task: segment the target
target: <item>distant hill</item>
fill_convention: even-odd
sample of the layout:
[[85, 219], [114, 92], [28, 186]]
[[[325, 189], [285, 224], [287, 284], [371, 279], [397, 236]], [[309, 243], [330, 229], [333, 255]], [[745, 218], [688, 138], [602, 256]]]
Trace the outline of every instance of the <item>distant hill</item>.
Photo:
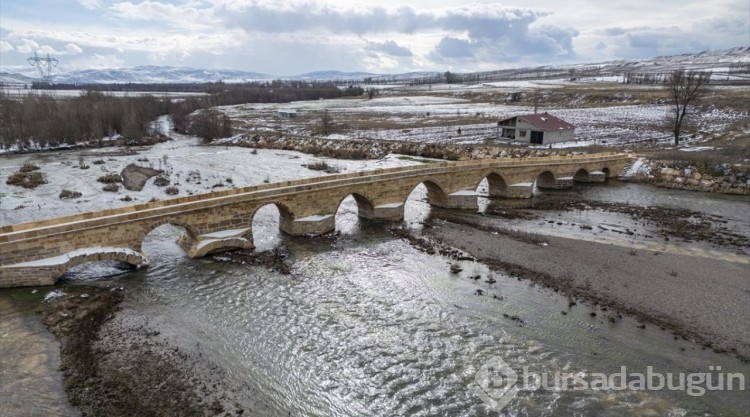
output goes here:
[[273, 79], [273, 76], [254, 72], [235, 70], [224, 70], [200, 69], [185, 67], [155, 66], [138, 66], [140, 67], [113, 69], [77, 70], [55, 75], [52, 81], [56, 83], [84, 84], [89, 83], [93, 84], [124, 83], [139, 83], [144, 84], [155, 83], [180, 83], [227, 82], [238, 82]]
[[[84, 84], [137, 83], [141, 84], [158, 83], [198, 83], [223, 81], [230, 83], [270, 80], [274, 79], [350, 81], [354, 82], [407, 83], [417, 79], [439, 78], [444, 71], [411, 72], [399, 74], [375, 74], [364, 72], [316, 71], [293, 76], [277, 76], [248, 71], [219, 69], [200, 69], [185, 67], [157, 66], [141, 66], [129, 68], [76, 70], [59, 73], [53, 76], [53, 83]], [[712, 71], [715, 75], [712, 79], [734, 79], [747, 80], [747, 73], [737, 75], [732, 66], [750, 66], [750, 47], [743, 46], [719, 51], [707, 51], [682, 55], [657, 57], [648, 59], [627, 59], [595, 63], [517, 68], [462, 74], [471, 80], [472, 76], [478, 81], [493, 81], [584, 76], [603, 76], [627, 73], [665, 73], [678, 68]], [[24, 74], [0, 70], [0, 83], [9, 84], [29, 84], [35, 80], [31, 67], [17, 70]]]
[[368, 73], [364, 72], [352, 72], [330, 71], [317, 71], [298, 75], [291, 77], [282, 77], [284, 78], [288, 78], [304, 80], [306, 79], [313, 80], [342, 80], [363, 79], [369, 77], [378, 76], [379, 74]]
[[30, 84], [35, 80], [32, 78], [18, 73], [0, 72], [0, 83], [7, 85], [17, 85], [26, 84], [26, 85]]

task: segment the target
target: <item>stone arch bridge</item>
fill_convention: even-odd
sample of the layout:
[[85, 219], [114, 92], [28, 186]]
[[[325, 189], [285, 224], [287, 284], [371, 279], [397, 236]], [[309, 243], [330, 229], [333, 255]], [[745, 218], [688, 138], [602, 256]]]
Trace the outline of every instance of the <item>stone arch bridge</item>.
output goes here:
[[237, 248], [253, 249], [252, 226], [254, 214], [268, 204], [276, 205], [280, 213], [279, 228], [290, 235], [320, 234], [335, 230], [335, 214], [342, 201], [352, 195], [358, 206], [358, 214], [361, 218], [396, 222], [403, 218], [407, 197], [421, 183], [426, 187], [430, 204], [444, 208], [477, 209], [477, 186], [486, 178], [490, 197], [530, 198], [535, 185], [541, 188], [563, 188], [572, 186], [574, 181], [603, 182], [607, 177], [618, 174], [628, 162], [628, 155], [611, 153], [575, 156], [461, 161], [426, 164], [334, 175], [268, 184], [264, 184], [68, 216], [0, 227], [0, 287], [51, 285], [70, 268], [80, 263], [101, 260], [117, 260], [137, 266], [146, 265], [147, 259], [140, 252], [143, 239], [155, 228], [165, 224], [180, 225], [187, 231], [178, 242], [190, 257], [200, 257], [212, 252]]

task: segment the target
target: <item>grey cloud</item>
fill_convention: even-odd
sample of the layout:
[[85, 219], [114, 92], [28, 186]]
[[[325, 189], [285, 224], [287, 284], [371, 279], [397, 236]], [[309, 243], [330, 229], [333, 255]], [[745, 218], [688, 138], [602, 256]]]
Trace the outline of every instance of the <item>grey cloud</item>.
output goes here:
[[[248, 32], [295, 33], [307, 33], [314, 31], [336, 33], [349, 33], [361, 36], [376, 33], [415, 33], [439, 30], [447, 33], [428, 56], [435, 61], [467, 61], [480, 57], [494, 63], [503, 57], [512, 61], [525, 56], [549, 56], [553, 58], [569, 58], [575, 56], [572, 39], [579, 35], [575, 29], [548, 26], [534, 29], [531, 25], [548, 13], [530, 9], [504, 6], [500, 4], [476, 4], [459, 7], [427, 11], [419, 11], [407, 6], [396, 9], [378, 7], [355, 9], [335, 9], [312, 2], [279, 6], [268, 3], [252, 2], [242, 6], [220, 6], [216, 12], [231, 25], [239, 26]], [[382, 44], [368, 44], [364, 50], [396, 56], [412, 56], [410, 51], [390, 41]], [[468, 39], [461, 39], [450, 33], [465, 33]]]
[[335, 9], [312, 2], [279, 7], [255, 2], [242, 6], [237, 10], [222, 6], [217, 8], [216, 13], [228, 22], [244, 29], [249, 32], [262, 32], [281, 33], [304, 32], [317, 29], [338, 33], [351, 33], [359, 35], [390, 32], [413, 33], [422, 30], [437, 29], [467, 31], [471, 37], [499, 37], [507, 35], [518, 23], [524, 27], [545, 14], [527, 9], [513, 8], [500, 5], [475, 5], [438, 11], [419, 12], [408, 6], [403, 6], [394, 10], [377, 7], [366, 9]]
[[459, 59], [470, 58], [474, 56], [474, 49], [476, 46], [465, 40], [449, 37], [444, 37], [433, 51], [431, 55], [433, 59]]
[[603, 31], [605, 35], [612, 36], [619, 36], [624, 35], [627, 31], [623, 28], [619, 27], [615, 27], [611, 28], [608, 28]]
[[369, 41], [365, 47], [365, 50], [382, 53], [388, 55], [398, 57], [409, 57], [413, 56], [412, 52], [408, 48], [398, 45], [394, 40], [390, 40], [380, 43], [370, 42]]

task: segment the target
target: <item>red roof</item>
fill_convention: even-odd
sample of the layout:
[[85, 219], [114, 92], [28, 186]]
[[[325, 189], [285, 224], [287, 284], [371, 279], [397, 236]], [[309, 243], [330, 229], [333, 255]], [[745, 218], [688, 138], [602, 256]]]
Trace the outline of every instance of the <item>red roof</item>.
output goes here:
[[520, 119], [522, 119], [528, 123], [533, 125], [544, 131], [567, 130], [576, 128], [575, 126], [547, 113], [538, 113], [534, 114], [531, 114], [516, 116]]

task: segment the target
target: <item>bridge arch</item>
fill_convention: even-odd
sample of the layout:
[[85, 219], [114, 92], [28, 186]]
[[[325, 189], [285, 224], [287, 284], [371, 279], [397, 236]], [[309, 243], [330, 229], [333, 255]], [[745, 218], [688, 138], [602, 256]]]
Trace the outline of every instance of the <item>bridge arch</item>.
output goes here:
[[589, 177], [589, 173], [586, 169], [582, 168], [579, 168], [575, 173], [572, 180], [580, 182], [584, 182], [588, 181]]
[[430, 205], [441, 206], [446, 206], [448, 199], [446, 192], [445, 194], [444, 188], [432, 179], [423, 179], [418, 183], [411, 187], [409, 192], [404, 199], [404, 204], [406, 204], [406, 201], [411, 193], [413, 193], [415, 189], [423, 184], [427, 191], [427, 198]]
[[600, 170], [605, 174], [605, 178], [610, 178], [611, 172], [609, 168], [610, 167], [604, 167]]
[[250, 215], [251, 219], [251, 224], [255, 218], [259, 211], [264, 208], [270, 206], [275, 206], [279, 213], [279, 223], [290, 223], [294, 220], [294, 216], [293, 212], [287, 205], [282, 202], [276, 201], [270, 201], [262, 204], [255, 208]]
[[503, 177], [496, 172], [492, 171], [484, 175], [480, 181], [475, 188], [476, 189], [481, 186], [482, 182], [487, 181], [487, 185], [488, 195], [491, 197], [499, 197], [507, 195], [508, 187], [507, 183]]
[[556, 179], [554, 173], [548, 170], [546, 170], [537, 175], [535, 181], [537, 188], [556, 188]]
[[[274, 200], [265, 202], [255, 208], [250, 215], [249, 221], [251, 229], [244, 237], [249, 239], [258, 250], [268, 250], [272, 249], [281, 243], [282, 237], [281, 230], [291, 230], [295, 217], [294, 213], [288, 205], [283, 202]], [[278, 213], [278, 215], [273, 211], [274, 207]]]
[[365, 196], [364, 193], [354, 192], [346, 195], [340, 198], [338, 204], [336, 204], [336, 210], [333, 212], [338, 214], [339, 210], [341, 210], [341, 206], [350, 196], [354, 198], [355, 203], [357, 203], [357, 214], [359, 217], [370, 218], [375, 212], [375, 207], [370, 199]]
[[139, 252], [128, 248], [107, 247], [105, 248], [92, 248], [80, 249], [69, 252], [53, 259], [58, 259], [59, 263], [56, 266], [56, 270], [53, 278], [55, 281], [64, 275], [70, 269], [78, 265], [91, 262], [112, 261], [116, 261], [128, 264], [136, 268], [147, 265], [148, 261], [146, 257]]
[[178, 244], [186, 251], [187, 251], [186, 247], [197, 239], [200, 233], [197, 229], [188, 223], [179, 219], [170, 217], [151, 222], [146, 224], [134, 247], [135, 250], [142, 251], [142, 245], [147, 236], [152, 233], [156, 229], [165, 225], [170, 225], [179, 227], [185, 230], [185, 233], [178, 240]]
[[353, 197], [356, 203], [358, 211], [358, 215], [361, 217], [365, 217], [369, 214], [371, 215], [374, 211], [374, 206], [370, 200], [362, 193], [354, 192], [346, 195], [339, 199], [339, 201], [334, 212], [335, 214], [340, 209], [342, 204], [349, 196]]

